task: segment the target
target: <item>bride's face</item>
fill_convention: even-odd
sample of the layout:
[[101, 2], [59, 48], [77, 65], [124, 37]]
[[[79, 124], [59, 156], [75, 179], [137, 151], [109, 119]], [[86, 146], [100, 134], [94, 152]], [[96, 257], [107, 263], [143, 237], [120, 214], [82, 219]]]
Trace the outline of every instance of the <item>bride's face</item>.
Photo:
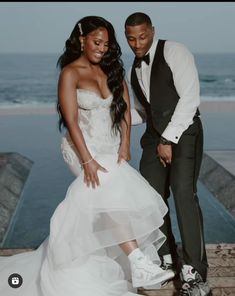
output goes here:
[[82, 43], [83, 41], [83, 52], [84, 54], [90, 62], [95, 63], [99, 63], [103, 57], [106, 52], [108, 51], [109, 45], [109, 39], [108, 32], [105, 28], [101, 27], [93, 31], [83, 38]]

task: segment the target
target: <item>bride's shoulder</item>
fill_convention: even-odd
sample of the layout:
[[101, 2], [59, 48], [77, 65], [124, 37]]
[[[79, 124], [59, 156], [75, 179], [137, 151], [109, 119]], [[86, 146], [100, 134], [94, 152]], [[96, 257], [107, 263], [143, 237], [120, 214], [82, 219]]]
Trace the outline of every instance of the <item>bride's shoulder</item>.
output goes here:
[[81, 70], [79, 66], [79, 65], [72, 63], [63, 68], [60, 73], [60, 80], [71, 81], [77, 81], [81, 75]]

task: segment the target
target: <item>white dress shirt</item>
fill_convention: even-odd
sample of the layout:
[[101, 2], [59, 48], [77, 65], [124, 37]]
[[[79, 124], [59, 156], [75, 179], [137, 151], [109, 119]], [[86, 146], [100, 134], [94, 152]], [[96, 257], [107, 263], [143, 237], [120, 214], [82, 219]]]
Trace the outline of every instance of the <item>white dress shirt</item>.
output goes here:
[[[171, 118], [171, 120], [162, 134], [163, 137], [177, 144], [182, 134], [193, 122], [193, 118], [200, 103], [200, 88], [198, 74], [195, 64], [193, 55], [191, 53], [183, 44], [171, 41], [166, 41], [163, 54], [166, 61], [172, 72], [173, 76], [174, 85], [179, 96], [179, 99], [174, 112]], [[142, 90], [145, 95], [148, 102], [150, 101], [150, 96], [149, 92], [150, 88], [150, 79], [151, 69], [157, 45], [158, 40], [154, 40], [149, 52], [150, 56], [150, 64], [148, 65], [142, 61], [140, 68], [136, 68], [137, 77]], [[135, 109], [131, 109], [132, 121], [132, 125], [143, 123], [146, 116], [144, 108], [134, 95], [134, 103]], [[130, 80], [131, 68], [129, 74], [129, 82]]]

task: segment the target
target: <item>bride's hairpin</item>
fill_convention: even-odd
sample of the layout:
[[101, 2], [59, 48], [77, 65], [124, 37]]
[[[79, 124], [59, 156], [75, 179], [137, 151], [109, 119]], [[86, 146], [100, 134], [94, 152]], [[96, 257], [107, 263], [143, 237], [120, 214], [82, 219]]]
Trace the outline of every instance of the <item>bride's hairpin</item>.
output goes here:
[[78, 24], [80, 35], [83, 35], [82, 26], [80, 22]]

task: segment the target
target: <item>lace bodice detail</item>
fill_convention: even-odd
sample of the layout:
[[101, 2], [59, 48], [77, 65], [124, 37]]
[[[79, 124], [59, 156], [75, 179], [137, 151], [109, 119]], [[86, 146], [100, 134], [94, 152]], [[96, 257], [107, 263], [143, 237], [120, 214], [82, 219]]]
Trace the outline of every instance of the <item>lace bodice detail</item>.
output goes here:
[[[120, 133], [116, 134], [115, 133], [112, 128], [112, 122], [110, 114], [110, 106], [113, 98], [112, 94], [104, 99], [94, 92], [89, 90], [83, 89], [77, 89], [78, 113], [78, 124], [81, 129], [87, 146], [91, 154], [95, 157], [95, 155], [102, 153], [108, 154], [117, 152], [120, 144]], [[68, 134], [66, 138], [69, 138]]]

